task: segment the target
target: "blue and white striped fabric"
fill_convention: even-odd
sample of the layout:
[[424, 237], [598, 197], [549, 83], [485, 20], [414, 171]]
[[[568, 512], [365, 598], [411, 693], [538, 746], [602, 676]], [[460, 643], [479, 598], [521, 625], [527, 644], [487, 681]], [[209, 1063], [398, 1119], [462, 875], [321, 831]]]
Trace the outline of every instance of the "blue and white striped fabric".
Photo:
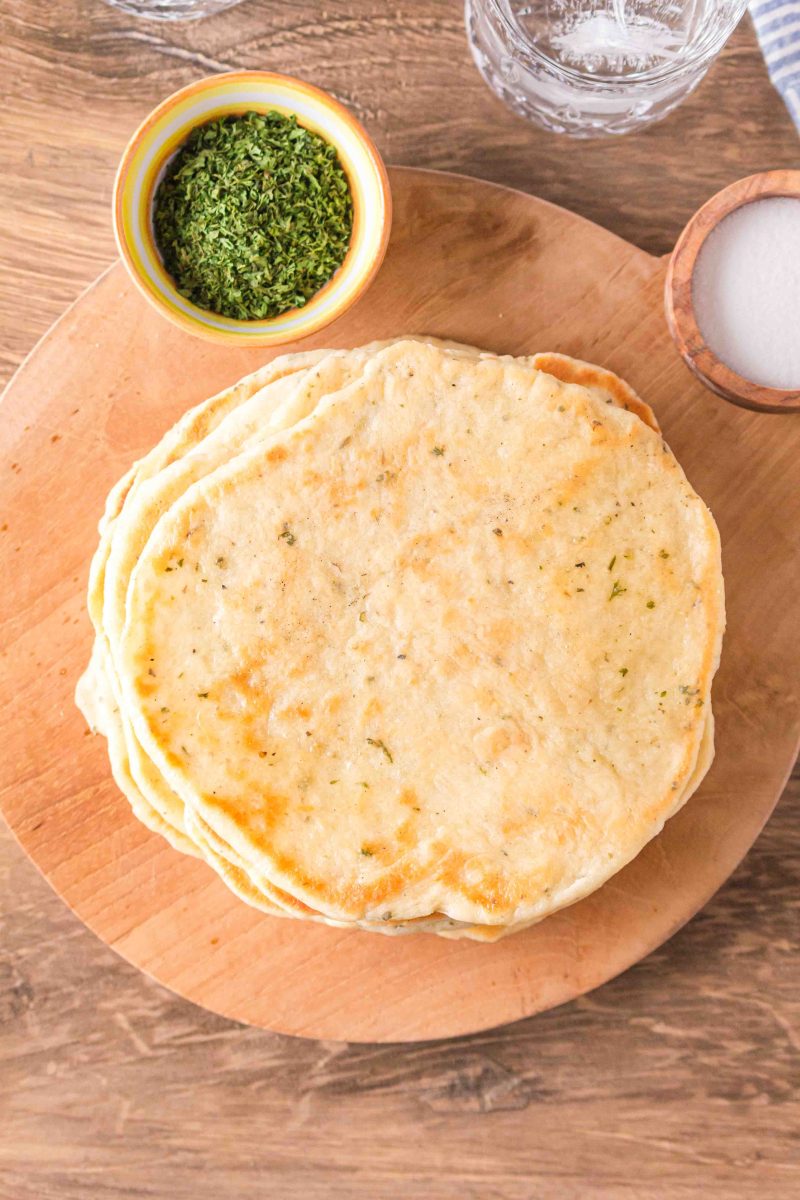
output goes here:
[[800, 132], [800, 0], [750, 0], [749, 8], [772, 82], [783, 98], [796, 125]]

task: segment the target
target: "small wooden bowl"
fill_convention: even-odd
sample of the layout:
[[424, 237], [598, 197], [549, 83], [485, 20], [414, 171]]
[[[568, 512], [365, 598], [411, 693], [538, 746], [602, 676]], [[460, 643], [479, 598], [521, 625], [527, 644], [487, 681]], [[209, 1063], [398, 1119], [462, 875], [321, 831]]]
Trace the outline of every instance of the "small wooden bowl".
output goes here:
[[784, 197], [800, 199], [800, 170], [775, 170], [755, 174], [732, 184], [715, 195], [695, 213], [681, 234], [670, 258], [665, 287], [665, 310], [670, 331], [680, 353], [687, 365], [708, 387], [727, 400], [753, 410], [774, 413], [800, 412], [800, 389], [786, 390], [759, 385], [743, 377], [722, 362], [707, 344], [696, 320], [693, 303], [693, 274], [700, 252], [707, 237], [726, 216], [743, 205], [769, 197]]

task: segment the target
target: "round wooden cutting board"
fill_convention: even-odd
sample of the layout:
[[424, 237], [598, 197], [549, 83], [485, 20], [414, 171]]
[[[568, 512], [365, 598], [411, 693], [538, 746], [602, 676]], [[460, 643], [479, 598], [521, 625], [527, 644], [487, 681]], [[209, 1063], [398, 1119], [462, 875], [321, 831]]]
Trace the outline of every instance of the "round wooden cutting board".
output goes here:
[[305, 345], [349, 346], [402, 333], [426, 333], [516, 354], [550, 349], [597, 361], [619, 372], [653, 406], [669, 443], [721, 526], [729, 621], [715, 693], [717, 758], [699, 793], [633, 863], [596, 894], [523, 933], [490, 946], [420, 935], [394, 939], [266, 917], [237, 900], [203, 863], [181, 856], [136, 821], [110, 777], [103, 738], [89, 736], [72, 700], [75, 683], [88, 658], [92, 635], [84, 606], [87, 572], [104, 498], [112, 483], [186, 408], [258, 366], [266, 352], [214, 346], [182, 334], [151, 311], [117, 263], [67, 312], [26, 361], [5, 395], [0, 432], [0, 722], [0, 801], [13, 833], [55, 889], [90, 928], [132, 963], [181, 995], [228, 1017], [290, 1034], [357, 1041], [395, 1041], [447, 1037], [514, 1020], [571, 999], [622, 971], [671, 936], [720, 886], [754, 840], [779, 796], [796, 754], [800, 724], [800, 466], [800, 420], [735, 408], [705, 391], [684, 366], [667, 333], [662, 300], [665, 264], [572, 214], [528, 196], [466, 178], [402, 169], [391, 172], [396, 217], [388, 257], [373, 288], [348, 315]]

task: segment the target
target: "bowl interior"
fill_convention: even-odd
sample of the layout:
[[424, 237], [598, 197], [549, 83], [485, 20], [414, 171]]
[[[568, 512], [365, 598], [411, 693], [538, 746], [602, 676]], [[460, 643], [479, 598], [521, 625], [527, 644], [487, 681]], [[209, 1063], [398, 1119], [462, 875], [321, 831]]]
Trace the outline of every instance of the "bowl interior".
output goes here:
[[[379, 154], [361, 126], [343, 107], [319, 90], [300, 81], [266, 73], [248, 72], [213, 77], [183, 89], [160, 105], [134, 135], [120, 165], [115, 187], [114, 220], [119, 251], [139, 288], [167, 316], [190, 332], [220, 340], [264, 344], [284, 342], [307, 335], [331, 321], [349, 306], [370, 281], [381, 262], [388, 238], [390, 215], [388, 182]], [[333, 278], [303, 306], [269, 319], [253, 321], [235, 320], [200, 308], [181, 296], [162, 264], [153, 233], [152, 212], [155, 191], [169, 161], [196, 126], [226, 115], [240, 115], [248, 111], [273, 111], [296, 116], [299, 123], [335, 146], [349, 182], [353, 201], [353, 227], [348, 254]]]

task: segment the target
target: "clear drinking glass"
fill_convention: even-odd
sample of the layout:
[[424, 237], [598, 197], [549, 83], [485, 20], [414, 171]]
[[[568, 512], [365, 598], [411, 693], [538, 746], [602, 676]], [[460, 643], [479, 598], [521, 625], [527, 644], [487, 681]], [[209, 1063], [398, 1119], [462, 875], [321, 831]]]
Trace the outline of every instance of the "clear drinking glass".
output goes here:
[[242, 0], [105, 0], [109, 5], [131, 15], [160, 20], [192, 20], [213, 15], [237, 4]]
[[694, 90], [744, 13], [747, 0], [475, 0], [466, 0], [465, 11], [468, 39], [475, 62], [487, 83], [514, 111], [552, 131], [584, 138], [626, 133], [665, 117]]

